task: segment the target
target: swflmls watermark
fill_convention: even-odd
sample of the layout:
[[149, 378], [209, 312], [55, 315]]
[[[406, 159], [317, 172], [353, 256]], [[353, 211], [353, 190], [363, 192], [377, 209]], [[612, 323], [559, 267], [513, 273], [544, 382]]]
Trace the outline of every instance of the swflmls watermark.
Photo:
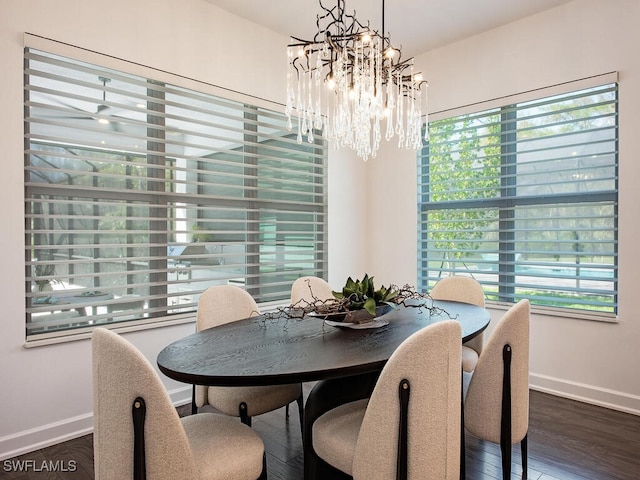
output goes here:
[[3, 461], [3, 472], [75, 472], [77, 469], [77, 462], [74, 460], [47, 460], [39, 461], [26, 459], [28, 460], [7, 460]]

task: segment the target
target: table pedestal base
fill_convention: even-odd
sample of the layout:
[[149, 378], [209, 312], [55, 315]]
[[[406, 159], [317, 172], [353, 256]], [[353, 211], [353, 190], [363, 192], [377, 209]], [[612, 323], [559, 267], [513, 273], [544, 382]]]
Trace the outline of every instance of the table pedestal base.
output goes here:
[[365, 374], [318, 381], [311, 391], [307, 399], [304, 412], [304, 428], [303, 432], [304, 454], [304, 480], [349, 480], [351, 477], [329, 465], [316, 454], [312, 445], [312, 426], [316, 419], [328, 411], [340, 405], [370, 397], [380, 372], [374, 372]]

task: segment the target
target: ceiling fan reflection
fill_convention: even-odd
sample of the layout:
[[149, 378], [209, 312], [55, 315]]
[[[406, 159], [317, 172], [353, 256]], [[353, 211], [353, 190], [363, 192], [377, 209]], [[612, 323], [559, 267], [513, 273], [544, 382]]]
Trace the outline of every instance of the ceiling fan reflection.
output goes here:
[[94, 112], [83, 109], [69, 103], [56, 100], [57, 103], [66, 108], [77, 112], [81, 112], [83, 115], [72, 116], [74, 115], [58, 115], [50, 117], [51, 118], [83, 120], [89, 120], [96, 121], [103, 125], [109, 125], [110, 129], [117, 132], [121, 132], [122, 130], [120, 124], [114, 119], [120, 119], [127, 120], [123, 117], [121, 117], [108, 113], [115, 108], [107, 104], [106, 91], [106, 85], [112, 80], [108, 77], [98, 76], [98, 80], [102, 83], [102, 103], [98, 104]]

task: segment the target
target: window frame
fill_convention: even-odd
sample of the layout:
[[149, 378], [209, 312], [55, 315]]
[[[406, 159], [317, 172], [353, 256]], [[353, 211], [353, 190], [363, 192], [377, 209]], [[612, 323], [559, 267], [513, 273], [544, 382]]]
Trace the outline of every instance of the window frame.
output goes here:
[[[167, 85], [213, 97], [228, 105], [239, 105], [243, 126], [238, 151], [230, 150], [230, 154], [242, 159], [237, 166], [230, 161], [209, 158], [200, 163], [227, 165], [242, 169], [236, 177], [241, 184], [242, 199], [217, 197], [207, 190], [213, 188], [203, 179], [205, 175], [216, 175], [217, 171], [198, 166], [192, 184], [197, 189], [198, 209], [201, 201], [211, 209], [233, 208], [245, 211], [247, 231], [238, 235], [245, 236], [246, 280], [242, 286], [263, 305], [282, 304], [288, 296], [290, 283], [279, 279], [295, 260], [281, 260], [292, 243], [308, 242], [309, 235], [313, 236], [313, 267], [306, 266], [307, 261], [297, 270], [287, 270], [287, 276], [327, 275], [327, 145], [320, 135], [313, 145], [300, 145], [286, 128], [286, 118], [275, 103], [123, 60], [27, 34], [25, 38], [25, 52], [39, 51], [131, 75], [139, 76], [160, 84], [160, 92]], [[189, 311], [167, 313], [170, 307], [154, 304], [171, 282], [167, 261], [170, 257], [168, 235], [179, 227], [170, 227], [173, 218], [158, 216], [163, 225], [150, 226], [149, 232], [155, 231], [164, 236], [149, 240], [148, 246], [156, 245], [156, 254], [150, 256], [165, 263], [149, 269], [164, 273], [164, 279], [150, 279], [148, 283], [162, 289], [145, 296], [144, 313], [137, 318], [123, 318], [108, 322], [93, 322], [91, 314], [81, 321], [62, 319], [63, 328], [29, 329], [29, 323], [35, 310], [33, 302], [39, 295], [32, 293], [34, 263], [32, 249], [47, 251], [51, 244], [41, 239], [34, 241], [31, 225], [38, 213], [31, 210], [31, 194], [51, 193], [47, 186], [29, 183], [32, 148], [30, 125], [29, 76], [25, 73], [25, 332], [27, 344], [33, 345], [84, 338], [96, 326], [131, 329], [161, 326], [193, 321], [198, 301], [192, 299]], [[166, 183], [167, 162], [173, 154], [163, 151], [166, 139], [160, 138], [157, 143], [158, 158], [162, 157], [157, 169], [149, 167], [153, 161], [153, 139], [147, 141], [146, 166], [161, 174], [160, 184]], [[93, 197], [119, 200], [119, 195], [128, 198], [130, 202], [143, 201], [155, 196], [149, 191], [116, 190]], [[271, 274], [280, 276], [272, 281], [275, 293], [260, 294], [264, 263], [267, 256], [275, 269]], [[81, 144], [56, 143], [56, 138], [39, 140], [39, 143], [89, 152], [97, 149]], [[313, 178], [313, 187], [308, 187], [308, 180], [298, 180], [298, 190], [302, 191], [303, 181], [309, 203], [299, 200], [300, 195], [286, 181], [296, 183], [296, 170], [301, 178]], [[84, 308], [77, 299], [66, 299], [70, 309]], [[284, 132], [271, 140], [263, 131], [273, 129]], [[305, 219], [283, 220], [283, 215], [295, 216], [295, 212], [305, 215]], [[185, 201], [183, 196], [169, 194], [165, 197], [172, 202]], [[168, 211], [171, 207], [150, 203], [148, 208]], [[148, 135], [153, 138], [153, 125], [147, 124]], [[203, 256], [186, 255], [187, 260], [197, 260]], [[117, 304], [117, 298], [110, 298], [105, 303]], [[166, 125], [158, 124], [157, 129], [162, 134]], [[273, 231], [263, 231], [262, 224], [267, 228], [272, 224]], [[42, 236], [54, 236], [44, 228]], [[59, 311], [47, 305], [43, 310]], [[62, 261], [52, 261], [52, 265], [62, 265]], [[107, 155], [110, 149], [106, 147], [102, 150]], [[164, 119], [162, 111], [156, 118]], [[158, 101], [159, 108], [163, 108], [163, 102]], [[25, 69], [29, 65], [25, 56]], [[282, 223], [287, 227], [274, 227]], [[148, 220], [157, 217], [149, 214]]]
[[[519, 207], [524, 208], [537, 205], [564, 205], [557, 200], [559, 196], [546, 199], [516, 195], [515, 184], [516, 146], [519, 141], [516, 137], [517, 128], [501, 128], [499, 174], [501, 195], [497, 198], [479, 199], [470, 197], [466, 200], [436, 202], [430, 199], [429, 183], [428, 142], [418, 156], [418, 284], [421, 289], [428, 291], [438, 279], [425, 273], [438, 269], [428, 266], [429, 258], [426, 248], [427, 222], [423, 218], [427, 211], [486, 207], [494, 208], [502, 212], [498, 220], [500, 237], [497, 242], [497, 261], [499, 280], [495, 282], [498, 286], [498, 293], [487, 293], [488, 304], [499, 307], [508, 307], [524, 296], [516, 294], [518, 272], [514, 271], [519, 263], [517, 253], [513, 249], [515, 242], [515, 219], [509, 216]], [[431, 114], [429, 121], [461, 119], [465, 116], [488, 114], [494, 110], [500, 117], [501, 126], [519, 121], [515, 116], [516, 106], [560, 95], [564, 95], [592, 88], [615, 84], [615, 191], [567, 194], [563, 202], [578, 204], [595, 204], [599, 201], [611, 203], [613, 231], [612, 298], [612, 312], [535, 304], [535, 296], [531, 297], [533, 311], [549, 315], [563, 316], [612, 322], [617, 320], [618, 293], [618, 246], [617, 242], [618, 220], [618, 170], [619, 166], [618, 149], [618, 84], [617, 71], [605, 74], [521, 93]], [[457, 274], [461, 271], [447, 272], [441, 269], [439, 273]], [[474, 271], [466, 272], [474, 277]]]

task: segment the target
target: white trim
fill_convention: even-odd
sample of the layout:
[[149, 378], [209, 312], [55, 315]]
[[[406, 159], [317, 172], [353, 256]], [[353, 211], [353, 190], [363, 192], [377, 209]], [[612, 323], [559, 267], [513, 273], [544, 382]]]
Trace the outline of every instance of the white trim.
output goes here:
[[92, 413], [88, 413], [13, 434], [0, 438], [0, 460], [3, 460], [28, 453], [92, 433], [93, 429], [93, 417]]
[[[0, 460], [8, 459], [89, 434], [93, 432], [93, 415], [89, 413], [0, 438]], [[537, 391], [631, 414], [640, 416], [640, 396], [632, 395], [625, 393], [538, 374], [530, 374], [530, 388]], [[185, 385], [167, 392], [175, 406], [185, 405], [191, 401], [191, 386]]]
[[539, 374], [529, 374], [530, 389], [582, 402], [635, 415], [640, 416], [640, 396], [630, 394], [623, 392], [608, 389]]
[[502, 107], [506, 105], [520, 103], [571, 92], [618, 82], [618, 72], [609, 72], [559, 84], [535, 89], [524, 92], [508, 95], [497, 98], [429, 113], [429, 121], [435, 121], [453, 117]]
[[163, 70], [116, 57], [34, 34], [24, 32], [24, 47], [32, 48], [90, 63], [145, 77], [149, 76], [152, 70], [154, 80], [170, 83], [174, 85], [221, 97], [225, 99], [251, 104], [252, 106], [275, 110], [279, 112], [284, 105], [276, 102], [237, 91]]
[[[93, 413], [89, 413], [20, 432], [0, 438], [0, 461], [26, 454], [89, 434], [93, 433]], [[168, 392], [172, 402], [177, 407], [191, 402], [191, 386], [185, 385]]]
[[24, 344], [24, 348], [31, 348], [61, 343], [90, 339], [93, 329], [97, 327], [107, 328], [119, 334], [135, 331], [146, 330], [190, 323], [195, 323], [195, 318], [196, 312], [188, 312], [190, 313], [174, 316], [161, 317], [150, 319], [142, 319], [110, 324], [98, 324], [74, 330], [65, 330], [48, 334], [38, 334], [28, 338]]
[[[98, 324], [77, 329], [33, 335], [25, 340], [24, 348], [32, 348], [81, 340], [90, 340], [93, 329], [97, 327], [107, 328], [119, 334], [136, 331], [147, 330], [191, 323], [195, 324], [196, 320], [196, 311], [183, 314], [148, 319], [142, 319], [110, 324]], [[281, 307], [289, 305], [291, 303], [281, 300], [264, 302], [258, 304], [261, 313], [265, 313], [276, 310]]]
[[[532, 305], [530, 311], [531, 315], [542, 315], [552, 317], [560, 317], [576, 319], [596, 321], [614, 324], [619, 323], [619, 317], [615, 314], [610, 314], [602, 312], [572, 309], [556, 307], [551, 307]], [[514, 305], [514, 303], [510, 303], [486, 300], [486, 308], [496, 310], [506, 311]]]
[[187, 404], [191, 402], [192, 398], [192, 386], [188, 385], [185, 385], [172, 390], [167, 392], [169, 395], [174, 406], [178, 407]]

